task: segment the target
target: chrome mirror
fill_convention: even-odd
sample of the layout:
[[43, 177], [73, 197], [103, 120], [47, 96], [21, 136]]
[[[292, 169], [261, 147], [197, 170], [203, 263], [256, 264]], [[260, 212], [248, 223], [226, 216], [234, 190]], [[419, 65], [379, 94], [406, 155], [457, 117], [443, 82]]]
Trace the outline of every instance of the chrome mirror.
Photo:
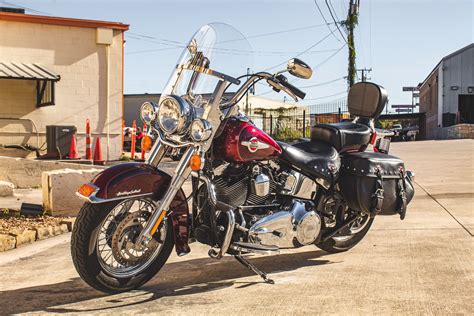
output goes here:
[[305, 63], [301, 60], [297, 58], [292, 58], [294, 59], [289, 60], [287, 66], [287, 68], [288, 72], [294, 76], [299, 77], [297, 78], [307, 79], [311, 78], [313, 72], [310, 66]]

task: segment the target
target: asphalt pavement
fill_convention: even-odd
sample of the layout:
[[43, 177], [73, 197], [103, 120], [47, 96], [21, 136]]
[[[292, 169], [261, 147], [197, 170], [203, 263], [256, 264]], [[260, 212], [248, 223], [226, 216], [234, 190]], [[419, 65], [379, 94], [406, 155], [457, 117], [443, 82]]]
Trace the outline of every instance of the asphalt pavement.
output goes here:
[[69, 251], [68, 234], [11, 251], [0, 255], [0, 314], [36, 313], [137, 314], [233, 315], [261, 314], [265, 315], [288, 314], [436, 314], [474, 314], [473, 234], [474, 230], [474, 140], [454, 140], [400, 143], [392, 144], [392, 153], [404, 159], [407, 167], [416, 173], [415, 197], [403, 222], [395, 216], [377, 217], [372, 228], [362, 242], [350, 251], [338, 254], [328, 254], [312, 246], [286, 251], [274, 256], [252, 256], [249, 260], [268, 273], [276, 281], [275, 285], [266, 284], [228, 256], [219, 261], [207, 257], [208, 246], [191, 244], [191, 254], [179, 258], [174, 254], [159, 274], [141, 289], [118, 295], [106, 295], [90, 288], [81, 281], [73, 267]]

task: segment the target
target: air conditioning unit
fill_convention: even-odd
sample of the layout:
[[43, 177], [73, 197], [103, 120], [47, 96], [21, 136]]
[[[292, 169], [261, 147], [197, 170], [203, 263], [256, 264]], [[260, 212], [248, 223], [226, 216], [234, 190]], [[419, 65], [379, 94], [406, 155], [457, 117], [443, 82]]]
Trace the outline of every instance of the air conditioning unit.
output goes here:
[[69, 155], [69, 151], [71, 142], [72, 135], [77, 132], [77, 128], [74, 126], [66, 126], [50, 125], [46, 126], [47, 158], [54, 159], [61, 159], [65, 158]]

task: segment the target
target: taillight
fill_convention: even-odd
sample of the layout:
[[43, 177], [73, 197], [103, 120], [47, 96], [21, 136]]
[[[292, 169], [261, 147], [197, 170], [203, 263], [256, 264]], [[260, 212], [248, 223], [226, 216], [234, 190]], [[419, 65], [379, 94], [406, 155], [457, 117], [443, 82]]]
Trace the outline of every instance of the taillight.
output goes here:
[[374, 134], [373, 132], [370, 142], [371, 145], [374, 145], [375, 142], [377, 137], [377, 134], [374, 130]]

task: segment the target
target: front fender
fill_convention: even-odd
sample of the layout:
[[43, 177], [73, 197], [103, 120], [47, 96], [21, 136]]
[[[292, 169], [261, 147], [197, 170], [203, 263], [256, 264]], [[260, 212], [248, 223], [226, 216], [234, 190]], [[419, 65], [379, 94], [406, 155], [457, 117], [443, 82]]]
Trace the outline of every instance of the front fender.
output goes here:
[[[101, 203], [116, 200], [123, 200], [131, 198], [144, 197], [150, 197], [154, 200], [160, 200], [168, 188], [171, 181], [171, 176], [165, 172], [145, 163], [126, 163], [113, 166], [102, 171], [87, 185], [92, 185], [96, 190], [87, 197], [78, 192], [79, 196], [86, 199], [91, 203]], [[189, 211], [187, 201], [184, 193], [181, 188], [176, 195], [170, 206], [176, 249], [178, 255], [185, 255], [191, 251], [188, 244], [189, 228]]]

